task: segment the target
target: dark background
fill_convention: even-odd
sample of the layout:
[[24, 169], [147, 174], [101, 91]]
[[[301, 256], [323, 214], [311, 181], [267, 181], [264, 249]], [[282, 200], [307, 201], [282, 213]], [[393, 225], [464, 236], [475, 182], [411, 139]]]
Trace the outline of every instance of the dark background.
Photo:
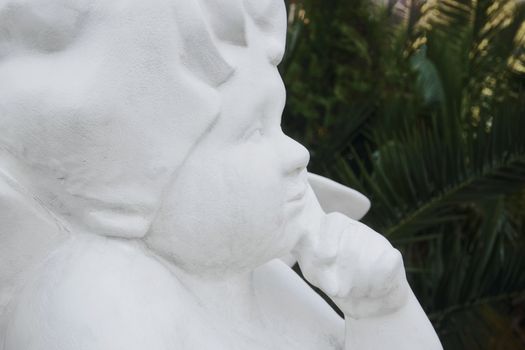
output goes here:
[[525, 11], [524, 2], [509, 0], [434, 0], [420, 1], [324, 0], [288, 0], [289, 14], [288, 49], [280, 68], [288, 90], [288, 101], [282, 122], [285, 131], [308, 147], [312, 154], [310, 170], [329, 177], [360, 191], [372, 200], [372, 209], [363, 221], [385, 235], [403, 252], [411, 284], [439, 334], [445, 349], [525, 349]]

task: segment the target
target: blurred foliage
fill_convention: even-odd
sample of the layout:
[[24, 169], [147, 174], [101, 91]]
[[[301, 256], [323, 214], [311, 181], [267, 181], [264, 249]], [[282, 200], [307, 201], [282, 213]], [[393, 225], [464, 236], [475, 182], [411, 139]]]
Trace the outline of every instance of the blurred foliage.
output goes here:
[[283, 119], [283, 128], [310, 148], [312, 155], [310, 170], [333, 178], [366, 194], [374, 204], [364, 221], [387, 236], [403, 253], [412, 286], [437, 329], [446, 349], [525, 349], [525, 2], [510, 0], [408, 0], [379, 2], [370, 0], [290, 0], [288, 49], [280, 68], [288, 90], [288, 102]]

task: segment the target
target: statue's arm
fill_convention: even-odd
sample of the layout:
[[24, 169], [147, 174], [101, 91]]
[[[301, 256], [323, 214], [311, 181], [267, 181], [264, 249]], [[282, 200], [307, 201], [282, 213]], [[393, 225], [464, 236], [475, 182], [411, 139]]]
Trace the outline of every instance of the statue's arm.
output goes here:
[[[306, 278], [325, 292], [345, 314], [345, 350], [374, 350], [383, 348], [409, 350], [441, 350], [442, 346], [431, 324], [407, 282], [400, 254], [390, 246], [383, 237], [358, 222], [356, 232], [344, 232], [343, 237], [334, 239], [335, 244], [326, 243], [318, 256], [303, 256], [298, 259]], [[340, 214], [336, 214], [341, 219], [345, 218]], [[337, 249], [333, 249], [336, 244], [340, 244]], [[360, 250], [358, 244], [362, 244]]]
[[385, 238], [368, 227], [340, 213], [325, 214], [315, 199], [308, 202], [307, 216], [312, 224], [305, 230], [306, 234], [293, 252], [298, 259], [302, 270], [307, 279], [326, 293], [339, 307], [344, 312], [346, 329], [345, 349], [371, 350], [384, 348], [387, 343], [389, 348], [407, 350], [426, 349], [433, 350], [442, 349], [438, 337], [407, 282], [402, 258], [399, 252], [393, 248]]

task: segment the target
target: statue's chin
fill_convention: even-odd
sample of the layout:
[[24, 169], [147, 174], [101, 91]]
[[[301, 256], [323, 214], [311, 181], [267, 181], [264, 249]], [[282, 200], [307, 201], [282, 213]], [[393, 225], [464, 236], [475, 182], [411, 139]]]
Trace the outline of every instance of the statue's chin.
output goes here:
[[185, 274], [193, 276], [198, 276], [215, 280], [226, 280], [233, 277], [250, 273], [255, 269], [283, 255], [279, 255], [279, 250], [275, 249], [272, 253], [270, 250], [262, 250], [257, 252], [253, 249], [250, 249], [254, 252], [235, 256], [213, 252], [213, 249], [208, 250], [208, 258], [197, 258], [203, 252], [196, 247], [194, 250], [187, 248], [186, 255], [193, 251], [197, 253], [191, 258], [179, 256], [180, 249], [175, 248], [171, 251], [165, 247], [159, 248], [158, 243], [152, 243], [147, 237], [144, 239], [145, 245], [149, 252], [160, 259], [166, 266], [174, 268], [181, 271]]

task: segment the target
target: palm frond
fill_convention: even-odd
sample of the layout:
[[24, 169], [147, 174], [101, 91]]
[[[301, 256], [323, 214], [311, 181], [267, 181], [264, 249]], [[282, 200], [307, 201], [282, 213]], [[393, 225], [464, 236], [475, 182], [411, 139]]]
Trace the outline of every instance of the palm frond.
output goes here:
[[[496, 301], [509, 301], [525, 292], [525, 259], [521, 253], [525, 247], [523, 218], [525, 211], [516, 212], [525, 190], [525, 141], [522, 135], [525, 128], [525, 95], [522, 89], [523, 78], [509, 67], [509, 57], [516, 57], [516, 47], [525, 15], [514, 1], [447, 1], [427, 1], [408, 41], [411, 70], [416, 73], [415, 89], [419, 94], [419, 101], [404, 100], [412, 104], [405, 114], [389, 114], [378, 123], [366, 152], [357, 152], [352, 145], [338, 159], [332, 173], [342, 181], [361, 190], [372, 198], [373, 208], [366, 221], [381, 231], [403, 250], [411, 280], [426, 308], [432, 311], [434, 320], [447, 333], [456, 322], [477, 317], [477, 332], [497, 321], [509, 323], [509, 315], [493, 311], [492, 304]], [[485, 348], [462, 332], [449, 337], [451, 343], [456, 341], [473, 349]]]
[[[388, 0], [389, 6], [370, 12], [370, 6], [361, 0], [353, 2], [335, 1], [322, 10], [326, 2], [302, 0], [308, 2], [313, 26], [304, 27], [309, 41], [301, 42], [302, 58], [308, 63], [293, 61], [284, 78], [292, 85], [289, 117], [307, 119], [310, 126], [302, 139], [314, 150], [312, 160], [315, 168], [362, 192], [371, 198], [372, 210], [365, 219], [367, 223], [390, 238], [403, 252], [409, 277], [416, 293], [437, 327], [447, 349], [512, 349], [524, 345], [523, 328], [517, 327], [525, 312], [515, 313], [508, 307], [513, 303], [524, 305], [525, 279], [525, 136], [525, 3], [515, 0]], [[315, 85], [314, 94], [304, 94], [305, 78]]]

